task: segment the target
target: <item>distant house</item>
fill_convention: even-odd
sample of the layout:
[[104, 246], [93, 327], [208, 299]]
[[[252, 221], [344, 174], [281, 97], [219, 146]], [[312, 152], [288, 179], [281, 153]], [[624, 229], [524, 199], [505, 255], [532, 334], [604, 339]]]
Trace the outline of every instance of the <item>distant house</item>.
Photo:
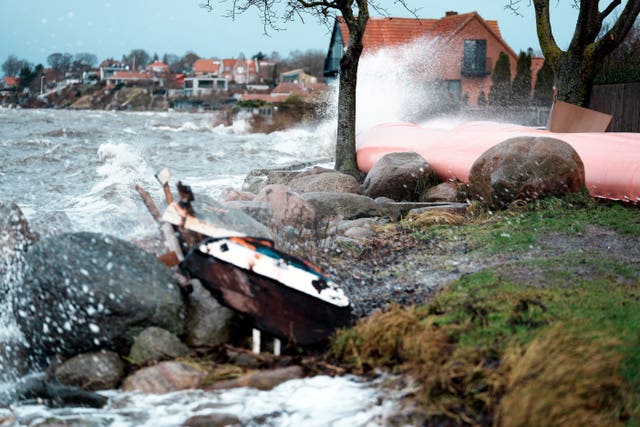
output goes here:
[[310, 83], [305, 85], [297, 83], [283, 82], [285, 83], [280, 83], [272, 89], [271, 93], [267, 94], [243, 94], [239, 96], [239, 100], [244, 101], [255, 100], [259, 100], [271, 103], [284, 101], [291, 96], [297, 96], [305, 100], [310, 101], [322, 94], [327, 90], [327, 85], [323, 83]]
[[[501, 36], [497, 21], [493, 20], [485, 20], [476, 12], [461, 14], [451, 11], [439, 19], [385, 18], [369, 18], [363, 39], [364, 48], [362, 58], [385, 49], [390, 49], [390, 56], [393, 62], [390, 66], [400, 67], [403, 62], [407, 68], [407, 78], [429, 82], [441, 83], [453, 99], [459, 100], [467, 96], [469, 105], [476, 105], [481, 91], [488, 95], [491, 85], [491, 73], [501, 51], [509, 56], [512, 78], [515, 74], [518, 56], [507, 44]], [[349, 31], [342, 17], [338, 17], [335, 21], [327, 55], [325, 59], [324, 74], [327, 78], [335, 78], [339, 72], [339, 64], [349, 39]], [[401, 46], [415, 44], [408, 54], [409, 58], [400, 59]]]
[[317, 77], [310, 75], [305, 73], [303, 69], [297, 69], [289, 71], [280, 74], [279, 81], [286, 83], [309, 84], [314, 84], [318, 83]]
[[4, 77], [3, 84], [3, 89], [8, 90], [13, 90], [17, 89], [19, 83], [19, 79], [17, 77], [9, 76], [8, 77]]
[[223, 72], [223, 61], [215, 59], [197, 59], [193, 64], [193, 71], [195, 76], [205, 75], [209, 76], [216, 77], [222, 76]]
[[131, 83], [150, 83], [154, 81], [154, 77], [151, 73], [144, 71], [131, 71], [127, 70], [125, 71], [117, 71], [110, 76], [106, 78], [107, 84], [112, 85]]
[[154, 61], [147, 66], [146, 69], [149, 72], [157, 74], [166, 74], [170, 73], [170, 70], [168, 65], [160, 61]]
[[115, 72], [120, 71], [124, 71], [129, 69], [129, 67], [123, 63], [112, 59], [107, 59], [100, 64], [99, 69], [100, 80], [103, 81], [114, 74]]
[[239, 84], [247, 84], [256, 82], [257, 78], [257, 60], [249, 59], [240, 59], [235, 62], [233, 70], [233, 81]]
[[257, 61], [258, 68], [257, 75], [257, 83], [275, 83], [277, 79], [278, 64], [274, 61], [262, 60]]
[[223, 77], [214, 77], [203, 75], [188, 77], [184, 78], [183, 89], [184, 95], [188, 97], [195, 96], [204, 96], [211, 95], [218, 92], [223, 92], [228, 90], [228, 80]]
[[222, 73], [222, 77], [226, 78], [229, 82], [234, 80], [234, 71], [235, 65], [238, 60], [234, 59], [225, 59], [221, 62], [223, 62]]

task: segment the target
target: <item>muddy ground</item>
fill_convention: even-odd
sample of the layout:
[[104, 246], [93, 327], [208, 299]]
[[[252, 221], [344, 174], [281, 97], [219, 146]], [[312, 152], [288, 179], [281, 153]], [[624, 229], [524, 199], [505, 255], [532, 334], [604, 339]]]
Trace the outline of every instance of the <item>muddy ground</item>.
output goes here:
[[[501, 276], [518, 282], [543, 286], [552, 285], [568, 285], [562, 277], [587, 277], [603, 274], [601, 265], [589, 261], [604, 257], [620, 261], [634, 271], [636, 278], [640, 277], [640, 239], [619, 233], [603, 226], [586, 224], [584, 232], [579, 233], [545, 232], [538, 235], [536, 244], [524, 251], [504, 251], [496, 253], [489, 253], [472, 240], [470, 236], [462, 234], [452, 239], [427, 239], [416, 237], [406, 231], [374, 238], [357, 250], [348, 250], [334, 257], [325, 266], [338, 280], [353, 303], [355, 314], [360, 317], [394, 302], [404, 305], [427, 303], [439, 289], [464, 275], [488, 269]], [[574, 263], [544, 262], [564, 256], [576, 258]], [[623, 276], [611, 271], [616, 280], [629, 280], [629, 273]]]

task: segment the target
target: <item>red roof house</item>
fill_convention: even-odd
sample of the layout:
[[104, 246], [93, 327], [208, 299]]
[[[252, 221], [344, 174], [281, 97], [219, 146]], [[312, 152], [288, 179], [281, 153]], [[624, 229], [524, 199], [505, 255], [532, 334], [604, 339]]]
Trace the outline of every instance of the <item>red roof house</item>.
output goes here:
[[[512, 76], [516, 75], [517, 55], [502, 38], [497, 21], [493, 20], [485, 20], [476, 12], [461, 14], [454, 12], [447, 12], [445, 16], [439, 19], [430, 19], [375, 17], [369, 18], [363, 39], [364, 48], [362, 57], [387, 49], [393, 59], [394, 66], [404, 65], [408, 69], [407, 78], [441, 82], [455, 99], [461, 99], [465, 94], [470, 105], [476, 105], [480, 92], [488, 93], [491, 86], [491, 73], [500, 52], [506, 53], [510, 61]], [[339, 69], [339, 62], [348, 44], [349, 34], [347, 26], [342, 17], [338, 17], [334, 25], [329, 49], [325, 62], [324, 75], [329, 78], [337, 76]], [[412, 44], [416, 49], [405, 52], [398, 47]]]
[[193, 64], [193, 70], [196, 75], [222, 76], [222, 69], [223, 65], [221, 60], [213, 59], [197, 59]]

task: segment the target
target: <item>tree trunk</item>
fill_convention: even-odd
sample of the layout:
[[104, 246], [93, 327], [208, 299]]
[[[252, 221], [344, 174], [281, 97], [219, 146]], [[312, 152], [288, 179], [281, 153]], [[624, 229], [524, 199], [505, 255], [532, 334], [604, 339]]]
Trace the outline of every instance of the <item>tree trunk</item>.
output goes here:
[[338, 107], [337, 132], [335, 169], [343, 173], [351, 175], [360, 181], [360, 172], [357, 166], [355, 145], [356, 127], [356, 99], [357, 77], [359, 58], [363, 47], [361, 37], [358, 42], [351, 44], [340, 61], [339, 90]]
[[570, 52], [564, 52], [560, 57], [558, 61], [556, 73], [556, 81], [555, 85], [558, 90], [558, 99], [572, 104], [588, 108], [596, 72], [593, 66], [593, 59], [586, 57], [583, 55]]

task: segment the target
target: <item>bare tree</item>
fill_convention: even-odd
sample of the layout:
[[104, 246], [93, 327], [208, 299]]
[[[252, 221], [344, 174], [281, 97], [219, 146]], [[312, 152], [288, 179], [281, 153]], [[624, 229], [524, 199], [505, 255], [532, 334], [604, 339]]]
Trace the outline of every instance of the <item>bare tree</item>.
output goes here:
[[[640, 12], [640, 0], [628, 0], [615, 21], [608, 31], [601, 32], [605, 20], [622, 4], [622, 0], [612, 0], [602, 1], [605, 7], [600, 10], [600, 0], [573, 0], [574, 5], [579, 11], [574, 34], [568, 48], [564, 51], [558, 46], [553, 35], [550, 18], [550, 0], [530, 0], [534, 5], [538, 38], [545, 60], [549, 62], [556, 76], [556, 86], [560, 100], [587, 107], [590, 101], [593, 82], [607, 56], [621, 44], [633, 26]], [[509, 0], [506, 7], [518, 13], [521, 0]]]
[[[340, 62], [336, 153], [335, 151], [335, 168], [339, 171], [360, 178], [360, 172], [357, 167], [355, 150], [356, 94], [358, 63], [363, 49], [363, 37], [370, 14], [370, 9], [384, 15], [389, 15], [381, 5], [382, 0], [234, 0], [228, 13], [231, 18], [252, 8], [257, 9], [265, 32], [271, 29], [278, 29], [279, 22], [287, 22], [297, 17], [303, 20], [303, 14], [311, 15], [328, 26], [339, 13], [349, 29], [349, 38], [346, 50]], [[409, 0], [393, 0], [397, 4], [402, 5], [406, 10], [415, 16], [415, 11], [408, 7]], [[212, 12], [215, 0], [208, 0], [200, 5]], [[225, 0], [217, 0], [219, 4]]]
[[1, 67], [3, 72], [5, 76], [9, 77], [16, 77], [20, 72], [23, 68], [31, 69], [31, 65], [28, 61], [21, 59], [14, 55], [9, 55], [3, 63]]

